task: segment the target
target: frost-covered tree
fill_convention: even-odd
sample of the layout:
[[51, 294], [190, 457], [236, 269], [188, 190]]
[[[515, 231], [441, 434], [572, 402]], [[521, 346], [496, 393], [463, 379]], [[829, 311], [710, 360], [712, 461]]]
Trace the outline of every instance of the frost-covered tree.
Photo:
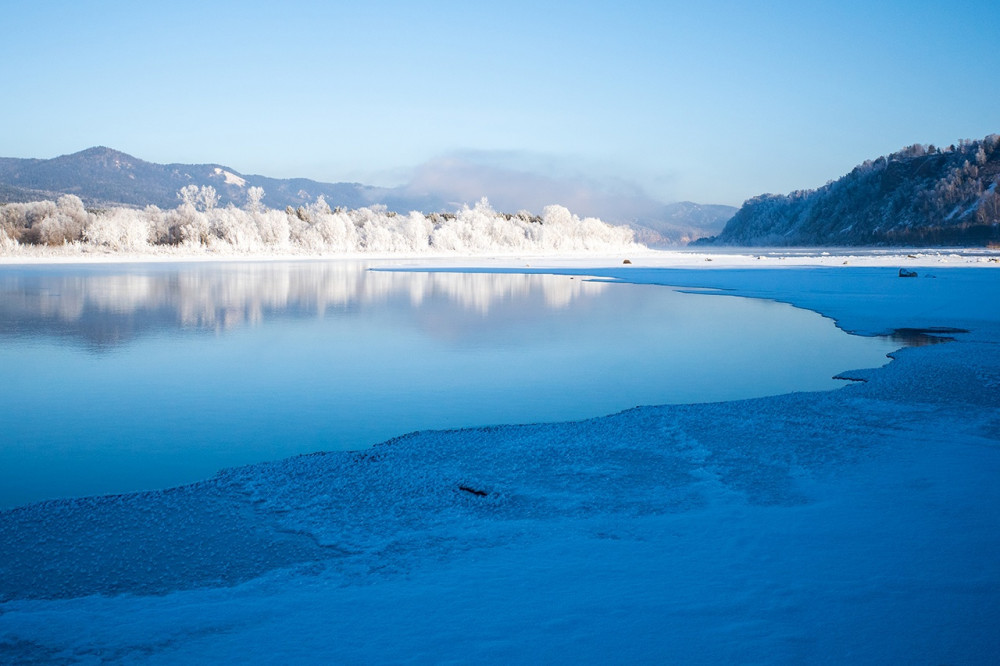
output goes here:
[[29, 231], [25, 236], [29, 241], [49, 245], [60, 245], [81, 240], [85, 228], [90, 220], [90, 215], [85, 209], [81, 200], [76, 195], [62, 195], [54, 205], [50, 202], [39, 202], [30, 208], [26, 217]]
[[14, 239], [6, 228], [0, 226], [0, 253], [11, 253], [17, 250], [20, 246], [16, 239]]
[[218, 203], [220, 198], [213, 186], [197, 186], [192, 184], [185, 186], [178, 191], [178, 196], [181, 200], [183, 205], [188, 205], [198, 210], [205, 211], [213, 209]]
[[136, 252], [146, 249], [155, 230], [155, 226], [150, 223], [150, 210], [140, 211], [123, 208], [115, 208], [93, 219], [84, 232], [84, 240], [93, 245], [116, 251]]
[[207, 211], [215, 208], [219, 201], [220, 197], [213, 186], [201, 186], [198, 199], [203, 209]]
[[258, 186], [251, 186], [247, 191], [246, 195], [247, 197], [246, 210], [254, 213], [261, 212], [264, 208], [262, 201], [265, 195], [263, 188]]
[[72, 241], [109, 251], [143, 251], [151, 245], [183, 245], [199, 251], [250, 253], [286, 251], [344, 255], [363, 253], [399, 254], [453, 253], [472, 254], [489, 253], [610, 252], [635, 248], [631, 229], [612, 227], [595, 218], [580, 219], [561, 206], [550, 206], [538, 217], [525, 212], [514, 215], [497, 213], [485, 198], [472, 207], [465, 206], [454, 213], [400, 215], [381, 204], [354, 210], [331, 209], [323, 197], [299, 209], [271, 210], [261, 205], [262, 190], [251, 191], [246, 208], [218, 207], [214, 188], [189, 185], [177, 192], [180, 203], [173, 211], [150, 206], [142, 210], [120, 207], [89, 213], [78, 198], [68, 195], [55, 202], [47, 201], [0, 206], [0, 252], [14, 251], [20, 243], [56, 245]]
[[178, 191], [177, 195], [183, 204], [191, 206], [192, 208], [196, 207], [199, 196], [199, 186], [191, 184], [183, 187]]

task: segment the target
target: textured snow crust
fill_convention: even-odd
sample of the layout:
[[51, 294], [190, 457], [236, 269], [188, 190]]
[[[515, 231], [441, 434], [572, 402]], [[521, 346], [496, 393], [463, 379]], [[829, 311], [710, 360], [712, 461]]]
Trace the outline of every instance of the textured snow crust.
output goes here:
[[626, 268], [547, 269], [782, 300], [832, 316], [844, 329], [874, 334], [905, 328], [948, 327], [955, 342], [903, 349], [881, 370], [844, 369], [855, 381], [838, 390], [713, 404], [644, 407], [582, 422], [412, 433], [360, 452], [317, 454], [224, 471], [209, 481], [168, 491], [40, 503], [0, 513], [0, 661], [67, 663], [296, 663], [473, 662], [806, 663], [995, 663], [1000, 637], [1000, 271], [982, 268], [941, 269], [931, 278], [899, 279], [892, 267], [757, 270]]

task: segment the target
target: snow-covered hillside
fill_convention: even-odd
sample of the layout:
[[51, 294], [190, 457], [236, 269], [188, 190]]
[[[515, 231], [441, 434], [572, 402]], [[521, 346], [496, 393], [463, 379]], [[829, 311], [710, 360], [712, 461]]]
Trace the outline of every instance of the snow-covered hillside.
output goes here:
[[916, 144], [893, 154], [866, 161], [841, 178], [815, 190], [796, 191], [788, 195], [763, 194], [746, 201], [718, 236], [700, 241], [705, 244], [747, 246], [961, 245], [983, 247], [990, 243], [1000, 243], [1000, 194], [996, 191], [1000, 178], [1000, 135], [992, 134], [979, 141], [964, 141], [946, 148]]

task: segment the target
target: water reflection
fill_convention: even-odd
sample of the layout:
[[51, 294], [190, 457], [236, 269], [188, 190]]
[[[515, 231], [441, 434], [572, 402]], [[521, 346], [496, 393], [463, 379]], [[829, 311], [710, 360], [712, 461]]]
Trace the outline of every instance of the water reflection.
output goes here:
[[221, 468], [321, 450], [359, 449], [413, 430], [583, 419], [642, 405], [727, 400], [840, 386], [832, 377], [844, 370], [879, 366], [898, 345], [888, 340], [847, 335], [816, 313], [762, 300], [681, 293], [661, 286], [595, 282], [571, 276], [367, 271], [361, 263], [284, 263], [0, 268], [0, 417], [0, 508], [47, 498], [161, 488], [206, 478]]
[[[112, 267], [102, 266], [44, 269], [14, 269], [0, 271], [0, 336], [47, 336], [74, 339], [95, 351], [130, 343], [146, 333], [170, 330], [223, 332], [284, 317], [305, 318], [347, 313], [364, 308], [395, 303], [433, 310], [443, 302], [494, 324], [512, 316], [521, 317], [545, 308], [564, 308], [584, 296], [597, 296], [607, 285], [568, 277], [503, 274], [372, 272], [362, 264], [347, 262], [312, 263], [294, 262], [286, 263], [210, 264]], [[447, 319], [430, 328], [453, 340], [469, 328], [465, 322]]]
[[943, 327], [934, 327], [930, 328], [896, 328], [887, 338], [901, 346], [914, 347], [919, 347], [955, 341], [951, 334], [968, 333], [966, 329]]

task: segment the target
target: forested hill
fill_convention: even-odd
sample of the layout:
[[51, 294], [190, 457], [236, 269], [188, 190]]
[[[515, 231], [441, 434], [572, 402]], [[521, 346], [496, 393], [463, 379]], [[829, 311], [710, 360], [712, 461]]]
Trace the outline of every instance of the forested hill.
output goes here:
[[267, 194], [267, 204], [273, 207], [298, 206], [311, 202], [320, 194], [338, 205], [357, 207], [370, 204], [369, 193], [375, 189], [355, 183], [323, 183], [305, 179], [290, 179], [284, 180], [241, 174], [225, 166], [214, 164], [159, 164], [147, 162], [122, 152], [105, 147], [96, 147], [51, 159], [0, 158], [0, 203], [36, 201], [43, 199], [55, 200], [62, 194], [78, 195], [88, 206], [98, 207], [118, 205], [143, 206], [152, 204], [164, 208], [173, 208], [179, 204], [178, 191], [187, 185], [210, 186], [217, 192], [221, 204], [244, 205], [247, 187], [255, 186], [263, 187]]
[[893, 154], [866, 161], [841, 178], [815, 190], [797, 191], [787, 195], [765, 194], [746, 201], [718, 236], [698, 240], [697, 244], [748, 246], [981, 245], [1000, 241], [1000, 135], [992, 134], [980, 141], [961, 141], [959, 145], [942, 148], [917, 144]]

